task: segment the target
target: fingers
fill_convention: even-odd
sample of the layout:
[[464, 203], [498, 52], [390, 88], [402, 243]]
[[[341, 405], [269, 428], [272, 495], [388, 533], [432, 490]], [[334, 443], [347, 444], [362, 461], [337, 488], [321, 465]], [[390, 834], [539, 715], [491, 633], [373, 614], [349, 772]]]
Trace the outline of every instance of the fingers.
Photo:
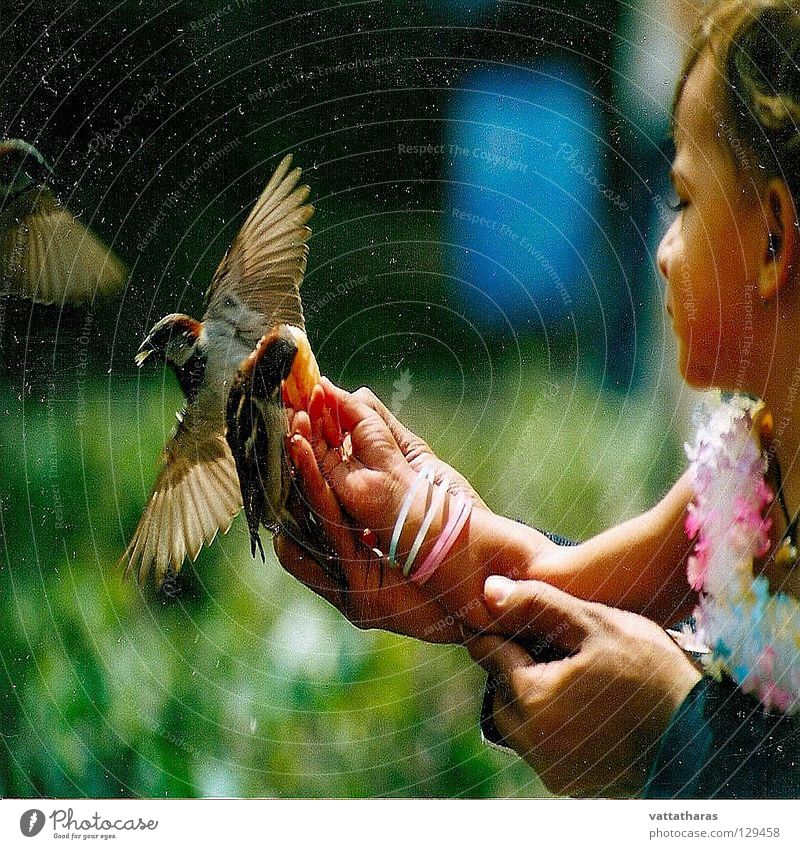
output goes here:
[[324, 441], [326, 446], [335, 447], [341, 446], [343, 439], [342, 429], [339, 425], [337, 416], [334, 415], [326, 402], [325, 392], [321, 384], [317, 384], [312, 391], [309, 401], [309, 412], [315, 439]]
[[276, 555], [283, 568], [291, 575], [338, 608], [342, 610], [342, 605], [338, 590], [318, 563], [289, 538], [283, 534], [276, 534], [273, 538], [273, 544]]
[[311, 420], [316, 420], [320, 419], [324, 411], [325, 405], [325, 396], [324, 391], [320, 385], [316, 384], [313, 388], [310, 396], [308, 406], [308, 413]]
[[290, 421], [290, 434], [298, 433], [311, 443], [312, 438], [312, 431], [311, 420], [308, 413], [301, 411], [294, 414]]
[[532, 660], [529, 654], [520, 646], [501, 637], [489, 636], [476, 636], [471, 638], [466, 642], [466, 646], [473, 660], [484, 668], [492, 677], [497, 685], [508, 696], [513, 695], [510, 691], [510, 682], [517, 679], [520, 671], [527, 669], [532, 665]]
[[329, 380], [323, 377], [321, 381], [325, 396], [326, 404], [331, 411], [336, 422], [343, 431], [352, 431], [358, 423], [371, 414], [373, 410], [353, 395], [337, 387]]
[[296, 433], [289, 441], [289, 449], [292, 462], [303, 481], [303, 494], [310, 508], [322, 521], [328, 535], [333, 536], [343, 527], [344, 523], [337, 499], [323, 476], [311, 445], [300, 433]]
[[513, 581], [501, 576], [489, 576], [484, 585], [484, 597], [490, 611], [497, 616], [491, 629], [510, 636], [533, 635], [550, 646], [573, 652], [578, 649], [589, 632], [591, 611], [595, 606], [541, 581]]
[[353, 393], [354, 397], [378, 414], [385, 422], [402, 452], [406, 454], [413, 449], [414, 454], [431, 453], [429, 446], [402, 423], [368, 387], [361, 387]]

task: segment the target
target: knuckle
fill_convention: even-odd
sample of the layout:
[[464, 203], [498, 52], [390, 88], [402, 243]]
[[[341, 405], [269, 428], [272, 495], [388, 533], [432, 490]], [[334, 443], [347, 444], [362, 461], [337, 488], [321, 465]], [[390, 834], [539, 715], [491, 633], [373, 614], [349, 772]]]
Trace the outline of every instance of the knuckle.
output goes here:
[[527, 704], [528, 700], [535, 698], [535, 691], [530, 687], [530, 683], [528, 679], [527, 670], [521, 669], [513, 669], [508, 676], [508, 688], [511, 696], [522, 705]]
[[361, 386], [352, 394], [359, 400], [365, 403], [370, 404], [378, 400], [372, 390], [365, 386]]

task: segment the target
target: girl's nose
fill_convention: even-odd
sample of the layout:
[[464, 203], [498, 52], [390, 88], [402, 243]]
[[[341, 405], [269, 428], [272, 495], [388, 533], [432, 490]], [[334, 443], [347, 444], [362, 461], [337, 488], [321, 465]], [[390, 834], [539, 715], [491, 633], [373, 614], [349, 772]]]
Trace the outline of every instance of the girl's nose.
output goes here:
[[674, 237], [677, 221], [674, 221], [664, 235], [657, 249], [657, 264], [660, 272], [665, 281], [668, 281], [669, 259]]

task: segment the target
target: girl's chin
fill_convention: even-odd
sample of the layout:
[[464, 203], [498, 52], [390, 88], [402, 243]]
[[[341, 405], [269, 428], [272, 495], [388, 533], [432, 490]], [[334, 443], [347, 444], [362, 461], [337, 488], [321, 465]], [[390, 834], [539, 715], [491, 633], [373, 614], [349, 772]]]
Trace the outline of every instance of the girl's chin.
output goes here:
[[683, 343], [679, 339], [678, 346], [678, 370], [685, 383], [692, 388], [701, 390], [719, 386], [714, 380], [714, 376], [700, 364], [692, 362]]

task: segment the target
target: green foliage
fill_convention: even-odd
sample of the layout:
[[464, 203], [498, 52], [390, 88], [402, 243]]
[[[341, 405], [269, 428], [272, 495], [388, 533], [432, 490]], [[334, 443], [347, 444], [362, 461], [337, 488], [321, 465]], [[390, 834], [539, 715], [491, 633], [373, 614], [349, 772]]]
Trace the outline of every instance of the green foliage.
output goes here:
[[[382, 632], [358, 632], [322, 601], [281, 571], [271, 554], [266, 564], [251, 560], [241, 520], [188, 568], [181, 595], [168, 600], [123, 581], [116, 562], [144, 502], [179, 399], [176, 390], [159, 378], [137, 385], [114, 378], [112, 385], [95, 378], [63, 392], [64, 398], [0, 396], [6, 438], [0, 446], [2, 489], [0, 585], [0, 795], [192, 797], [197, 796], [539, 796], [545, 792], [531, 770], [517, 759], [482, 746], [476, 725], [484, 676], [459, 647], [433, 647]], [[402, 417], [431, 440], [436, 450], [468, 474], [496, 509], [581, 536], [648, 504], [666, 481], [675, 446], [660, 443], [658, 416], [634, 401], [602, 402], [590, 387], [561, 386], [559, 397], [543, 399], [544, 376], [529, 374], [522, 390], [500, 381], [488, 406], [479, 385], [472, 397], [453, 404], [447, 382], [411, 367], [403, 379]], [[388, 399], [399, 373], [372, 375], [377, 391]]]

